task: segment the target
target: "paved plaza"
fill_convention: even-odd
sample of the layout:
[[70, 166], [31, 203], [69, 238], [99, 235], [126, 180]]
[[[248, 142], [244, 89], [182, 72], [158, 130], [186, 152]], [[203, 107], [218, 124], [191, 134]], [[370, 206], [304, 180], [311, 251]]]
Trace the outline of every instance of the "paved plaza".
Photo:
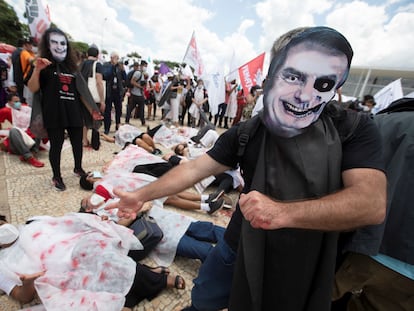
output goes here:
[[[55, 191], [51, 184], [52, 173], [48, 158], [48, 154], [45, 150], [39, 153], [38, 158], [46, 164], [43, 168], [35, 168], [26, 163], [20, 161], [18, 156], [0, 153], [0, 213], [6, 216], [9, 221], [14, 224], [24, 224], [29, 217], [37, 215], [61, 216], [65, 213], [79, 211], [80, 199], [89, 193], [79, 188], [79, 178], [73, 175], [73, 160], [72, 151], [70, 146], [63, 150], [61, 163], [62, 177], [67, 187], [67, 191], [61, 192]], [[175, 289], [165, 290], [156, 298], [151, 301], [144, 301], [134, 308], [134, 311], [141, 310], [180, 310], [189, 304], [193, 279], [197, 274], [200, 264], [199, 260], [194, 260], [177, 257], [170, 269], [172, 273], [182, 275], [186, 282], [186, 289], [180, 291]], [[101, 147], [98, 151], [88, 148], [84, 148], [83, 167], [85, 171], [99, 170], [113, 158], [115, 152], [121, 151], [119, 146], [101, 140]], [[225, 226], [229, 219], [229, 211], [219, 211], [213, 215], [209, 215], [199, 210], [195, 211], [185, 211], [168, 206], [165, 207], [201, 220], [211, 221], [217, 224]], [[30, 305], [21, 306], [3, 294], [0, 298], [0, 311], [12, 311], [19, 310]], [[145, 130], [136, 119], [132, 119], [131, 124]], [[160, 121], [156, 120], [149, 123], [151, 127], [158, 125]], [[156, 264], [147, 259], [142, 262], [152, 265]], [[165, 153], [170, 151], [161, 146], [157, 146]], [[231, 193], [234, 202], [237, 197], [236, 193]], [[111, 134], [115, 133], [113, 124]]]

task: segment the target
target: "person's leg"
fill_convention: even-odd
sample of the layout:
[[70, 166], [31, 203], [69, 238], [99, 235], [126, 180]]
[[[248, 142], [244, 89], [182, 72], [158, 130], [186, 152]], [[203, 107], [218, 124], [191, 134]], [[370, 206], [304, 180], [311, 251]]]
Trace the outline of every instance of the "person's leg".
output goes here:
[[131, 94], [128, 98], [127, 102], [127, 106], [125, 119], [125, 123], [127, 123], [128, 124], [130, 120], [132, 111], [135, 104], [135, 102], [134, 97], [136, 96]]
[[108, 134], [110, 129], [111, 124], [111, 120], [112, 102], [112, 96], [110, 95], [106, 98], [105, 102], [105, 106], [104, 119], [104, 133], [107, 134]]
[[117, 131], [119, 127], [121, 122], [122, 110], [122, 104], [121, 97], [119, 94], [115, 94], [114, 99], [115, 115], [115, 119], [116, 129]]
[[30, 150], [24, 142], [22, 135], [19, 130], [15, 128], [11, 128], [9, 132], [9, 146], [12, 153], [18, 155], [22, 155], [25, 160], [29, 159], [29, 158], [33, 157], [32, 152], [31, 154]]
[[151, 153], [154, 151], [154, 147], [151, 146], [146, 143], [143, 139], [139, 138], [137, 138], [135, 142], [136, 145], [142, 148], [148, 152]]
[[61, 152], [64, 140], [64, 129], [62, 128], [49, 129], [51, 128], [47, 129], [49, 141], [50, 142], [49, 159], [52, 168], [53, 174], [53, 178], [61, 178], [60, 164], [61, 158]]
[[151, 136], [145, 133], [144, 133], [141, 138], [146, 144], [150, 146], [154, 149], [155, 149], [155, 145], [153, 140]]
[[85, 125], [83, 128], [83, 136], [82, 143], [84, 147], [88, 147], [90, 144], [87, 136], [88, 130], [88, 129]]
[[145, 125], [145, 100], [143, 96], [138, 96], [138, 104], [139, 116], [141, 121], [141, 125]]
[[196, 239], [186, 234], [184, 234], [180, 240], [177, 246], [176, 255], [192, 259], [199, 259], [203, 263], [214, 246], [210, 242], [202, 241]]
[[221, 240], [209, 253], [206, 259], [201, 266], [197, 277], [193, 280], [194, 286], [191, 293], [192, 301], [192, 306], [197, 310], [219, 310], [227, 307], [230, 295], [231, 285], [233, 277], [234, 265], [236, 258], [236, 254], [228, 245], [224, 240]]
[[198, 194], [188, 191], [182, 191], [175, 195], [178, 196], [180, 198], [191, 201], [199, 202], [201, 201], [201, 197], [200, 194]]
[[225, 173], [221, 173], [221, 174], [215, 176], [216, 179], [212, 182], [212, 185], [217, 186], [216, 192], [219, 192], [224, 191], [224, 193], [229, 193], [232, 189], [233, 191], [233, 179], [230, 175]]
[[201, 241], [216, 243], [221, 240], [222, 240], [224, 236], [225, 228], [218, 226], [211, 222], [205, 221], [195, 221], [197, 222], [192, 222], [188, 229], [187, 228], [186, 235], [187, 235]]
[[166, 204], [175, 206], [176, 207], [183, 209], [191, 210], [195, 210], [200, 209], [200, 203], [189, 200], [183, 199], [175, 195], [171, 195], [173, 196], [169, 196], [165, 202]]
[[82, 146], [82, 142], [83, 128], [81, 127], [72, 127], [67, 129], [72, 147], [72, 149], [74, 160], [74, 173], [75, 171], [82, 172], [83, 174], [82, 164], [83, 150]]

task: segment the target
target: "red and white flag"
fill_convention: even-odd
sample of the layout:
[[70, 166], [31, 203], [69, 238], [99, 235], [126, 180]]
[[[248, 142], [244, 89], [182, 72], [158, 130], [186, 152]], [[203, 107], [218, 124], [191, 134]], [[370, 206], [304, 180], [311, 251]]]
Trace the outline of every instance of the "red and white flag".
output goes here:
[[244, 94], [248, 94], [250, 92], [250, 88], [255, 85], [261, 85], [263, 78], [263, 65], [264, 61], [265, 53], [263, 53], [258, 56], [244, 65], [239, 67], [239, 71], [240, 81], [244, 91]]
[[31, 34], [32, 37], [35, 38], [36, 42], [39, 42], [42, 35], [46, 29], [48, 29], [51, 23], [49, 11], [49, 7], [43, 5], [42, 0], [25, 0], [26, 8], [26, 13]]
[[204, 72], [204, 68], [196, 42], [195, 37], [195, 33], [193, 32], [191, 39], [188, 46], [184, 57], [182, 61], [188, 64], [194, 68], [194, 73], [197, 77], [201, 77]]

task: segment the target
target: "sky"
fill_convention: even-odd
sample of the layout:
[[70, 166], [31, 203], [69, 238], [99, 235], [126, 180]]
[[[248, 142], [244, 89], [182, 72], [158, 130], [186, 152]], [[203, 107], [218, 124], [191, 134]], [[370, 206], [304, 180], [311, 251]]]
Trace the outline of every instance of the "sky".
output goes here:
[[[372, 0], [358, 1], [336, 0], [265, 0], [261, 1], [243, 0], [80, 0], [43, 0], [43, 4], [48, 4], [52, 21], [75, 40], [97, 45], [100, 49], [104, 49], [110, 53], [115, 50], [122, 56], [135, 51], [147, 59], [169, 60], [178, 62], [182, 61], [193, 32], [194, 32], [198, 49], [207, 73], [220, 72], [225, 74], [246, 63], [260, 54], [266, 52], [264, 72], [269, 62], [268, 52], [276, 38], [293, 28], [305, 26], [327, 26], [337, 29], [348, 39], [354, 50], [353, 66], [370, 66], [393, 69], [414, 70], [414, 59], [412, 51], [414, 44], [414, 0]], [[14, 9], [22, 22], [28, 23], [23, 16], [25, 0], [6, 0]]]

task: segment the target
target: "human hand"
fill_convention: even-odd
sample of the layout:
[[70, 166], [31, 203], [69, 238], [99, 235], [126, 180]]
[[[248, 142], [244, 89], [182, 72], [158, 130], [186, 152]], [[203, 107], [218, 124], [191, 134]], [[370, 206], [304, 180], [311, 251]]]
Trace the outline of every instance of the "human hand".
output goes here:
[[93, 120], [97, 121], [101, 120], [105, 119], [104, 118], [100, 112], [101, 111], [97, 111], [95, 110], [93, 111], [92, 112], [92, 116]]
[[282, 228], [283, 227], [282, 223], [283, 217], [282, 203], [274, 201], [267, 196], [257, 191], [252, 191], [246, 194], [241, 194], [239, 201], [239, 205], [242, 213], [247, 221], [249, 221], [252, 227], [257, 228], [266, 229], [266, 230]]
[[142, 208], [145, 202], [140, 200], [135, 193], [123, 191], [118, 189], [113, 190], [114, 195], [120, 199], [118, 202], [114, 202], [109, 204], [105, 207], [105, 210], [109, 210], [111, 209], [118, 208], [117, 216], [120, 218], [135, 219], [138, 213]]
[[42, 70], [51, 64], [51, 61], [46, 58], [37, 58], [34, 63], [35, 63], [35, 68], [40, 71]]
[[37, 278], [43, 276], [46, 272], [47, 271], [42, 271], [37, 273], [31, 274], [23, 274], [17, 273], [19, 277], [23, 284], [33, 283]]

